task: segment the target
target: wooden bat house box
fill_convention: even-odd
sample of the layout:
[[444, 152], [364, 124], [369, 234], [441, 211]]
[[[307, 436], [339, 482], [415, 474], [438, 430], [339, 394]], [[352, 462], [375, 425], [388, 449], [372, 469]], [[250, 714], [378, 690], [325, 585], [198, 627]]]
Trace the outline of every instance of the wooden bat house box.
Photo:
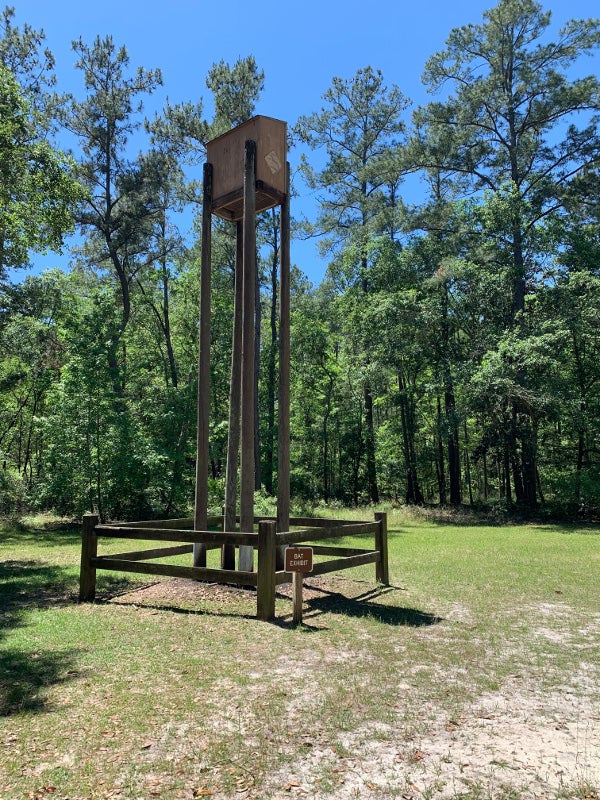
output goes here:
[[243, 218], [243, 209], [245, 142], [252, 139], [256, 145], [256, 213], [280, 204], [286, 193], [287, 134], [285, 122], [272, 118], [258, 115], [207, 143], [207, 160], [212, 168], [212, 212], [228, 221], [237, 221]]

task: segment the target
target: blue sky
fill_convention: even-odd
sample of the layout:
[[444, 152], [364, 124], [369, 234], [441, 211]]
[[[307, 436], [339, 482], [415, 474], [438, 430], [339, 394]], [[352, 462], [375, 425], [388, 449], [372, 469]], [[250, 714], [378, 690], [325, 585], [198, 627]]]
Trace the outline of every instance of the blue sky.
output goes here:
[[[167, 96], [172, 103], [209, 98], [204, 79], [213, 63], [223, 60], [231, 64], [252, 53], [265, 73], [265, 88], [256, 112], [294, 123], [300, 116], [317, 111], [333, 76], [349, 78], [366, 65], [382, 71], [388, 86], [395, 83], [416, 106], [430, 99], [419, 81], [426, 59], [443, 46], [451, 28], [481, 21], [483, 12], [494, 5], [494, 0], [431, 0], [422, 3], [403, 0], [264, 0], [255, 2], [200, 0], [102, 0], [13, 0], [17, 26], [26, 23], [46, 33], [46, 43], [55, 55], [59, 89], [82, 97], [82, 79], [75, 68], [71, 42], [81, 36], [89, 44], [98, 36], [112, 35], [116, 45], [126, 45], [133, 67], [161, 68], [165, 86], [146, 103], [148, 116], [161, 109]], [[599, 0], [562, 0], [543, 6], [553, 11], [553, 29], [557, 29], [569, 19], [600, 16]], [[292, 259], [315, 284], [321, 279], [327, 264], [320, 259], [314, 242], [292, 242]], [[314, 211], [307, 191], [291, 213]], [[67, 257], [51, 256], [37, 262], [46, 266], [67, 266]], [[598, 71], [600, 58], [581, 62], [586, 73]], [[299, 159], [299, 153], [290, 153], [292, 170]]]

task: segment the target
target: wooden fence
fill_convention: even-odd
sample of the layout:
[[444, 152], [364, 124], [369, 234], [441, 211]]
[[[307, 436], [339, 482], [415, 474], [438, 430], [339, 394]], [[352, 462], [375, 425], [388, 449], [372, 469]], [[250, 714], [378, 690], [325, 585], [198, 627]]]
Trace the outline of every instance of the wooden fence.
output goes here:
[[[289, 519], [295, 530], [277, 532], [275, 518], [255, 518], [259, 532], [195, 531], [192, 519], [181, 519], [100, 525], [98, 515], [84, 515], [80, 575], [80, 601], [94, 601], [96, 589], [96, 570], [102, 569], [115, 571], [188, 578], [194, 580], [257, 587], [257, 618], [270, 621], [275, 615], [275, 595], [277, 586], [292, 581], [292, 573], [276, 569], [276, 548], [309, 543], [319, 560], [315, 560], [310, 575], [319, 575], [371, 563], [375, 564], [376, 580], [389, 586], [387, 535], [387, 515], [382, 512], [375, 514], [375, 521], [367, 522], [298, 517]], [[194, 544], [202, 544], [208, 549], [220, 548], [224, 545], [251, 546], [258, 551], [257, 572], [180, 565], [157, 562], [158, 559], [192, 553]], [[168, 546], [98, 556], [98, 542], [100, 538], [169, 542]], [[313, 543], [355, 535], [370, 535], [374, 537], [374, 548], [368, 549]], [[223, 516], [208, 517], [207, 527], [223, 525]]]

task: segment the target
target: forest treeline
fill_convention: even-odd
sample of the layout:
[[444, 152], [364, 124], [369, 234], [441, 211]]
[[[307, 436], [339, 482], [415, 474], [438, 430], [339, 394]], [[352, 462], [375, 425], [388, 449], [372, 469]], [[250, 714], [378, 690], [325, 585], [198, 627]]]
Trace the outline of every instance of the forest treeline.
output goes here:
[[[291, 124], [289, 138], [300, 158], [294, 181], [297, 191], [309, 190], [319, 199], [316, 219], [295, 221], [293, 235], [318, 237], [328, 268], [323, 282], [314, 288], [296, 264], [292, 284], [292, 498], [313, 503], [507, 504], [592, 516], [600, 510], [600, 83], [585, 71], [585, 56], [599, 52], [600, 20], [575, 20], [554, 32], [549, 12], [532, 0], [502, 0], [478, 22], [450, 31], [445, 49], [428, 58], [422, 80], [437, 99], [417, 108], [377, 70], [366, 66], [349, 78], [334, 77], [318, 111]], [[152, 118], [144, 118], [143, 103], [162, 83], [160, 71], [131, 66], [127, 52], [109, 37], [72, 43], [83, 88], [81, 98], [61, 94], [43, 36], [5, 8], [0, 26], [0, 512], [34, 508], [75, 515], [94, 509], [104, 518], [165, 517], [191, 508], [195, 460], [201, 187], [198, 180], [207, 141], [254, 115], [266, 77], [252, 56], [214, 65], [205, 78], [212, 116], [206, 117], [202, 99], [166, 107]], [[258, 217], [257, 395], [256, 488], [271, 496], [276, 490], [279, 223], [277, 209]], [[211, 504], [221, 507], [225, 472], [236, 238], [226, 221], [213, 220], [210, 471]], [[15, 283], [11, 271], [28, 263], [32, 252], [59, 248], [65, 233], [80, 233], [68, 273], [53, 269]], [[186, 208], [196, 214], [195, 236], [184, 238], [178, 225]], [[408, 203], [402, 186], [419, 178], [422, 202]]]

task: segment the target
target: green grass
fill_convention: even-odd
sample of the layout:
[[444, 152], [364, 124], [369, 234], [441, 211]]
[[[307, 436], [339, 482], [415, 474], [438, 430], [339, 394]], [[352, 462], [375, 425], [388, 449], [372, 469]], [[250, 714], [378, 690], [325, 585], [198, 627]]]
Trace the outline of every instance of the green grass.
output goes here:
[[[491, 775], [470, 772], [477, 763], [450, 774], [455, 749], [469, 745], [482, 724], [478, 709], [491, 698], [512, 702], [516, 693], [532, 699], [530, 724], [581, 725], [577, 741], [582, 765], [600, 704], [600, 530], [595, 527], [453, 525], [451, 519], [419, 519], [390, 514], [390, 588], [376, 587], [373, 566], [306, 581], [304, 626], [292, 627], [290, 599], [278, 594], [275, 624], [255, 621], [255, 592], [164, 580], [153, 586], [146, 577], [98, 572], [98, 602], [77, 604], [80, 540], [77, 530], [0, 527], [0, 799], [53, 798], [76, 800], [87, 798], [277, 798], [299, 795], [317, 798], [457, 797], [486, 800], [599, 798], [598, 783], [583, 772], [554, 787], [545, 775], [505, 769], [501, 753], [489, 758]], [[559, 691], [571, 697], [572, 716], [558, 721], [549, 698]], [[506, 719], [493, 709], [496, 740]], [[127, 550], [125, 542], [112, 542], [100, 552]], [[446, 738], [450, 747], [447, 755], [435, 749]]]

